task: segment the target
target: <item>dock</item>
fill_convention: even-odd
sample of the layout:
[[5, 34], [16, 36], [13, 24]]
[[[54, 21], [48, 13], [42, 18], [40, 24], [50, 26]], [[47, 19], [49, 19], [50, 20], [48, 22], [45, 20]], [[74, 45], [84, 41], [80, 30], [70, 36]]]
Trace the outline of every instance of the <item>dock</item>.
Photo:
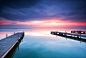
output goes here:
[[80, 31], [82, 30], [78, 31], [71, 31], [71, 33], [82, 34], [86, 34], [86, 31]]
[[61, 32], [55, 31], [51, 31], [51, 34], [56, 35], [64, 36], [69, 37], [69, 36], [74, 38], [86, 40], [86, 39], [80, 38], [82, 37], [86, 37], [86, 35], [78, 34], [73, 33]]
[[14, 46], [18, 43], [19, 43], [20, 39], [21, 41], [24, 36], [24, 32], [17, 32], [19, 33], [14, 33], [14, 34], [1, 40], [0, 41], [0, 58], [5, 58], [5, 57], [11, 50], [11, 48], [12, 50]]

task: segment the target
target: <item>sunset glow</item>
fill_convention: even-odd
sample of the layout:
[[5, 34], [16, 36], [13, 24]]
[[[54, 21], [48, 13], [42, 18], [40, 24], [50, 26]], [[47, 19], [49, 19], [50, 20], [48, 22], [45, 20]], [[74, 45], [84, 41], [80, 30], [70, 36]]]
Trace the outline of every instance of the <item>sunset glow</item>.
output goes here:
[[76, 26], [86, 26], [86, 23], [78, 22], [65, 21], [59, 20], [43, 20], [39, 21], [41, 20], [33, 21], [22, 22], [16, 21], [11, 21], [5, 20], [3, 21], [4, 20], [0, 21], [0, 25], [29, 25], [33, 27], [63, 27]]

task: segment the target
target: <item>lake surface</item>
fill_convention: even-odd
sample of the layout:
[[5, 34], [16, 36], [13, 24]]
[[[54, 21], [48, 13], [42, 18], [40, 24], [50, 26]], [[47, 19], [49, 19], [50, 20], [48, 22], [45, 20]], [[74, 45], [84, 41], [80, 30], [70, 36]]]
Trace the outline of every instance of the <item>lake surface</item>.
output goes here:
[[50, 31], [60, 31], [64, 32], [66, 31], [70, 33], [71, 30], [82, 30], [86, 31], [85, 29], [0, 29], [0, 40], [6, 37], [6, 35], [7, 33], [9, 37], [10, 35], [15, 34], [12, 32], [19, 32], [24, 31], [25, 33], [25, 35], [23, 39], [20, 44], [15, 51], [14, 55], [11, 57], [16, 58], [62, 58], [60, 57], [65, 58], [72, 58], [70, 57], [74, 58], [78, 57], [79, 58], [86, 58], [86, 42], [81, 41], [72, 39], [70, 38], [63, 37], [50, 34]]

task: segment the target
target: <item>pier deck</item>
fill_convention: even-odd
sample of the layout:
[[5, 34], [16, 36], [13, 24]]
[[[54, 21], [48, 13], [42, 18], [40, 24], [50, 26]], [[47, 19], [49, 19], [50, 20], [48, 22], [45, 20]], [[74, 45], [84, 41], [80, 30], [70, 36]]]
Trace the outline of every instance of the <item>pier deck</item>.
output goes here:
[[59, 35], [57, 34], [61, 35], [65, 35], [65, 36], [69, 35], [73, 36], [77, 36], [77, 38], [84, 37], [86, 37], [86, 35], [79, 34], [69, 33], [63, 32], [51, 31], [51, 34]]
[[86, 31], [80, 31], [82, 30], [78, 31], [71, 31], [71, 33], [83, 34], [86, 34]]
[[18, 42], [24, 34], [24, 32], [19, 32], [21, 33], [17, 33], [8, 37], [1, 40], [0, 41], [0, 57], [3, 58], [5, 57], [14, 46], [17, 42], [18, 44]]

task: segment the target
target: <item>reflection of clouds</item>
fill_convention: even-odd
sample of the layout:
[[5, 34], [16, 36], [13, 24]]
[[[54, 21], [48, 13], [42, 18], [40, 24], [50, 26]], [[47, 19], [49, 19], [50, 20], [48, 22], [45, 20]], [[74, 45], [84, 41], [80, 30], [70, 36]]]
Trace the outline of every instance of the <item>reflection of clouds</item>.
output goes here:
[[16, 32], [24, 31], [26, 36], [28, 35], [33, 36], [42, 36], [40, 37], [45, 36], [50, 37], [54, 37], [56, 36], [49, 33], [52, 31], [54, 31], [65, 32], [65, 31], [69, 33], [73, 30], [84, 30], [85, 32], [85, 29], [63, 29], [59, 28], [61, 29], [57, 28], [53, 28], [49, 29], [48, 28], [42, 29], [43, 28], [37, 29], [34, 28], [30, 29], [1, 29], [0, 32], [1, 30], [0, 34], [0, 38], [5, 38], [7, 33], [9, 37], [10, 35], [14, 34], [14, 30]]
[[51, 36], [50, 31], [46, 30], [43, 30], [39, 29], [37, 30], [28, 31], [24, 34], [28, 35], [35, 36]]
[[51, 33], [51, 31], [57, 31], [66, 32], [64, 31], [69, 32], [72, 30], [70, 29], [33, 29], [29, 31], [26, 31], [25, 33], [26, 35], [37, 36], [52, 36]]
[[[24, 49], [29, 51], [25, 51], [25, 53], [30, 54], [31, 53], [33, 55], [34, 52], [36, 52], [37, 54], [42, 54], [38, 56], [44, 56], [45, 55], [46, 56], [46, 53], [47, 55], [52, 55], [53, 54], [53, 56], [54, 56], [58, 54], [58, 57], [60, 53], [60, 56], [62, 56], [61, 54], [63, 54], [66, 53], [66, 51], [69, 51], [68, 53], [70, 53], [70, 52], [74, 52], [77, 48], [76, 46], [81, 47], [81, 45], [78, 44], [77, 42], [73, 41], [62, 40], [62, 38], [60, 38], [59, 40], [58, 39], [55, 41], [48, 40], [48, 41], [42, 41], [42, 40], [39, 41], [37, 40], [36, 41], [35, 40], [33, 41], [32, 39], [35, 39], [35, 37], [32, 38], [27, 40], [27, 38], [25, 38], [25, 40], [26, 42], [25, 43], [21, 45], [21, 49]], [[31, 39], [32, 41], [30, 41]], [[71, 48], [73, 48], [71, 49]], [[63, 52], [65, 52], [63, 53]], [[40, 37], [41, 38], [41, 37]], [[47, 38], [46, 38], [47, 39]], [[73, 43], [73, 44], [72, 44]], [[77, 44], [78, 44], [78, 45]], [[83, 44], [82, 44], [83, 45]], [[72, 49], [73, 49], [73, 50]], [[72, 51], [71, 50], [72, 50]], [[77, 52], [77, 51], [76, 51]], [[45, 54], [44, 53], [45, 53]]]
[[[56, 29], [31, 29], [29, 30], [28, 30], [25, 32], [26, 34], [24, 38], [24, 40], [20, 46], [19, 46], [21, 49], [21, 51], [18, 51], [16, 54], [16, 56], [20, 56], [18, 55], [23, 54], [19, 57], [23, 58], [21, 57], [28, 58], [26, 57], [31, 58], [37, 58], [35, 57], [40, 58], [57, 58], [63, 56], [64, 57], [68, 57], [73, 56], [77, 54], [78, 55], [82, 55], [80, 56], [84, 55], [85, 57], [86, 51], [85, 53], [86, 48], [85, 50], [86, 44], [84, 43], [79, 44], [81, 43], [79, 42], [73, 41], [69, 39], [66, 40], [66, 38], [59, 36], [55, 37], [57, 36], [51, 37], [49, 35], [45, 36], [38, 35], [42, 33], [46, 35], [47, 34], [51, 34], [47, 31], [55, 30], [53, 31], [58, 30]], [[58, 29], [60, 31], [65, 31], [63, 30], [69, 31], [69, 29]], [[30, 33], [32, 33], [30, 32], [35, 33], [33, 37], [32, 34], [31, 35], [31, 37], [29, 33]], [[36, 35], [36, 32], [38, 36], [34, 36]], [[78, 53], [81, 52], [81, 54]], [[76, 51], [79, 50], [78, 52]]]
[[45, 33], [47, 32], [43, 33], [45, 32], [42, 33], [38, 32], [26, 32], [26, 35], [38, 36], [50, 36], [52, 35]]

